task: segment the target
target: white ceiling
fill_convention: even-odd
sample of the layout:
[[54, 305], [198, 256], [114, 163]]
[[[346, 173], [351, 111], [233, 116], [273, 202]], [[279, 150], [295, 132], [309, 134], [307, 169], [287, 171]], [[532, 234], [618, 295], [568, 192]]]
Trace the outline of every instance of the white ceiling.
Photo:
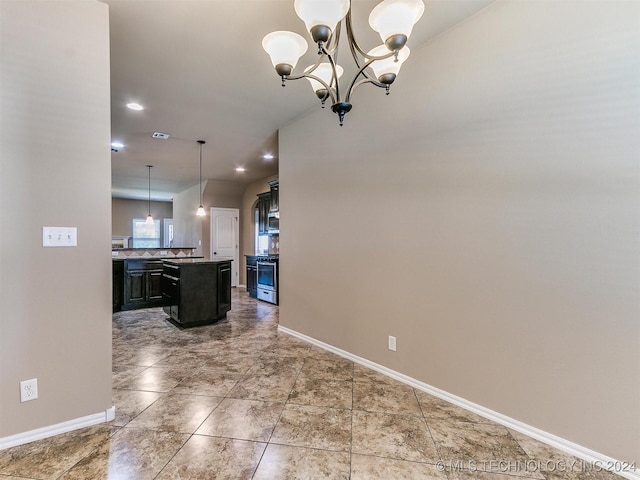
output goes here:
[[[148, 193], [147, 165], [151, 164], [151, 193], [153, 199], [171, 199], [174, 194], [198, 183], [199, 139], [207, 141], [203, 148], [203, 178], [248, 183], [277, 173], [277, 129], [320, 106], [307, 81], [292, 81], [283, 89], [267, 55], [260, 46], [263, 36], [274, 30], [293, 30], [308, 38], [303, 23], [295, 14], [292, 0], [101, 0], [110, 6], [112, 123], [112, 140], [122, 142], [126, 146], [112, 155], [112, 192], [115, 197], [147, 199]], [[408, 44], [413, 50], [484, 8], [495, 0], [426, 0], [425, 14], [415, 27]], [[367, 24], [369, 12], [379, 1], [353, 0], [354, 31], [365, 51], [382, 42]], [[311, 44], [308, 53], [300, 60], [296, 72], [317, 60], [316, 48]], [[125, 108], [127, 102], [136, 102], [145, 106], [145, 111], [137, 112]], [[348, 79], [350, 72], [346, 50], [340, 59]], [[168, 140], [152, 139], [151, 134], [156, 131], [171, 134]], [[276, 153], [276, 160], [264, 161], [261, 155], [267, 152]], [[246, 173], [235, 173], [236, 166], [246, 167]], [[327, 108], [327, 115], [335, 115]]]

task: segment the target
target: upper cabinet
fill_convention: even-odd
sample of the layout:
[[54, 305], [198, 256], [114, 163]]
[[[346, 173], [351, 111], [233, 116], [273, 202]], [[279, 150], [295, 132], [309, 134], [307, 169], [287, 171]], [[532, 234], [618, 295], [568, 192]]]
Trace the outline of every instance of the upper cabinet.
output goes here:
[[258, 213], [258, 235], [266, 235], [268, 232], [268, 216], [271, 204], [270, 195], [269, 191], [264, 193], [258, 194], [258, 201], [257, 205]]
[[279, 212], [279, 180], [273, 180], [268, 182], [270, 187], [270, 201], [269, 212]]

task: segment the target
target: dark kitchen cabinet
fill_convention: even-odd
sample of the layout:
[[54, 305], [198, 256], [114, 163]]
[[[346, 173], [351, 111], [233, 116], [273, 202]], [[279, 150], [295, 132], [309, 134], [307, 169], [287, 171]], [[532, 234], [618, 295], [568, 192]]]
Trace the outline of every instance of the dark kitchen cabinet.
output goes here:
[[269, 212], [279, 212], [279, 180], [273, 180], [268, 182], [270, 187], [269, 210]]
[[248, 293], [250, 297], [255, 298], [257, 297], [257, 256], [246, 256], [246, 284]]
[[189, 327], [213, 323], [225, 317], [227, 313], [231, 308], [231, 260], [216, 261], [183, 259], [165, 260], [162, 278], [163, 309], [168, 316], [171, 322], [180, 327]]
[[162, 272], [162, 261], [156, 260], [134, 259], [126, 259], [124, 262], [124, 300], [122, 304], [122, 310], [129, 310], [137, 308], [142, 308], [153, 307], [162, 305], [162, 288], [161, 284]]
[[124, 286], [124, 261], [112, 261], [112, 311], [115, 312], [120, 311], [123, 302]]
[[270, 192], [266, 192], [264, 193], [258, 194], [258, 201], [257, 205], [258, 213], [258, 235], [266, 235], [268, 232], [268, 217], [270, 206]]
[[231, 263], [227, 262], [218, 266], [217, 275], [217, 281], [218, 311], [226, 314], [231, 308], [231, 275], [232, 277]]

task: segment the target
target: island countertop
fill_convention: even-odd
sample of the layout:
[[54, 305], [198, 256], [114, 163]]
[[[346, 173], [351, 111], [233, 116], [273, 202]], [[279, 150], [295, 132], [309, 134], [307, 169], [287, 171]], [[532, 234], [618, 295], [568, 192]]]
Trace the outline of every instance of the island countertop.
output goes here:
[[214, 259], [208, 259], [200, 257], [201, 258], [162, 258], [163, 263], [178, 265], [208, 264], [215, 264], [220, 263], [229, 262], [233, 261], [233, 258], [226, 257], [222, 257]]

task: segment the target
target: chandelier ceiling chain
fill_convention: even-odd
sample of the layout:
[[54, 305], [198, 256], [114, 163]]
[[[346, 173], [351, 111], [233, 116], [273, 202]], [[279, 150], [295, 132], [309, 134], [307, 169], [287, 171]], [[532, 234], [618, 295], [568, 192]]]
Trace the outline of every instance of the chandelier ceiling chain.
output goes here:
[[[410, 51], [406, 44], [413, 28], [424, 12], [423, 0], [384, 0], [373, 9], [369, 17], [369, 25], [378, 33], [384, 43], [365, 53], [356, 40], [352, 24], [351, 0], [294, 0], [295, 13], [304, 21], [308, 31], [318, 48], [318, 61], [299, 74], [293, 75], [293, 71], [299, 59], [309, 49], [306, 40], [296, 33], [285, 31], [272, 32], [264, 37], [262, 45], [271, 58], [272, 63], [284, 86], [287, 80], [308, 79], [323, 108], [327, 99], [331, 99], [333, 112], [338, 115], [341, 127], [345, 116], [352, 108], [351, 95], [361, 84], [370, 83], [385, 90], [388, 96], [391, 84], [395, 81], [403, 62], [408, 58]], [[345, 92], [339, 84], [344, 69], [338, 64], [337, 57], [343, 20], [346, 28], [347, 40], [357, 71]]]

